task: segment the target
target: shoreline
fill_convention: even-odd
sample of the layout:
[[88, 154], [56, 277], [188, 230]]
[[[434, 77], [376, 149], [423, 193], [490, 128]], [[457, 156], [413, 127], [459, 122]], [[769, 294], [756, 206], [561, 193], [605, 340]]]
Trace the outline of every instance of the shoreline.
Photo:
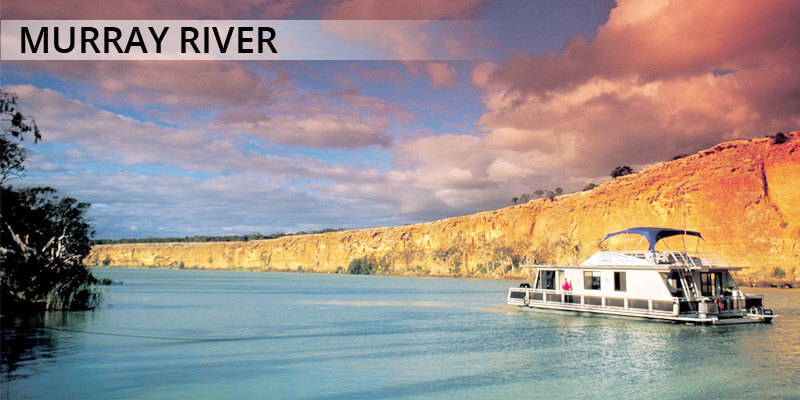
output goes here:
[[[176, 270], [238, 272], [288, 273], [303, 274], [380, 276], [409, 277], [433, 278], [474, 279], [497, 280], [519, 280], [530, 279], [534, 278], [525, 274], [511, 274], [491, 276], [472, 276], [449, 274], [442, 274], [438, 275], [430, 274], [388, 274], [384, 273], [364, 274], [349, 274], [340, 272], [318, 271], [302, 269], [300, 270], [287, 268], [283, 269], [275, 268], [249, 268], [245, 267], [235, 268], [204, 268], [182, 267], [184, 268], [140, 265], [113, 266], [109, 265], [86, 265], [90, 268], [109, 268], [132, 269], [163, 270]], [[792, 289], [800, 289], [800, 281], [796, 282], [786, 281], [769, 281], [765, 280], [753, 281], [743, 279], [737, 281], [740, 287], [765, 288]]]

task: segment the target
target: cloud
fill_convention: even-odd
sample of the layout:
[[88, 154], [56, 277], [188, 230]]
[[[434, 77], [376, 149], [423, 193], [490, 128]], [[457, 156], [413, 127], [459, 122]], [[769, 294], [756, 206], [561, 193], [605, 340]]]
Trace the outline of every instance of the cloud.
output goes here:
[[339, 76], [340, 89], [325, 92], [284, 91], [279, 103], [263, 105], [255, 103], [229, 111], [220, 112], [211, 124], [215, 130], [235, 133], [265, 139], [272, 142], [293, 146], [318, 149], [356, 149], [374, 146], [385, 148], [391, 146], [397, 136], [396, 127], [413, 121], [413, 115], [403, 107], [377, 97], [363, 95], [347, 78]]
[[458, 74], [454, 67], [444, 62], [431, 62], [426, 65], [426, 70], [432, 79], [432, 87], [437, 88], [437, 87], [456, 86], [458, 82]]
[[[92, 204], [88, 215], [96, 225], [99, 238], [162, 236], [241, 234], [255, 232], [270, 233], [279, 231], [288, 232], [336, 227], [349, 227], [352, 222], [343, 214], [337, 214], [332, 207], [358, 207], [362, 204], [350, 205], [330, 204], [316, 194], [299, 187], [258, 175], [229, 175], [206, 177], [190, 177], [167, 174], [145, 174], [128, 171], [100, 173], [77, 169], [73, 174], [52, 176], [41, 183], [34, 179], [29, 184], [45, 184], [57, 187], [65, 195], [72, 196]], [[364, 213], [377, 214], [368, 207], [364, 207]]]
[[300, 19], [312, 17], [326, 7], [325, 2], [315, 6], [299, 0], [228, 0], [208, 1], [180, 0], [167, 1], [153, 0], [141, 0], [133, 2], [89, 2], [77, 0], [49, 0], [41, 2], [33, 2], [22, 0], [5, 0], [3, 4], [3, 19], [56, 19], [95, 20], [136, 19], [149, 20], [154, 18], [161, 19], [271, 19], [294, 18]]
[[[209, 127], [227, 138], [221, 138], [218, 147], [221, 152], [224, 140], [235, 139], [234, 135], [250, 135], [278, 143], [309, 148], [353, 149], [372, 146], [387, 147], [392, 143], [394, 126], [412, 121], [414, 117], [402, 107], [377, 97], [362, 95], [356, 87], [344, 80], [342, 89], [328, 93], [301, 91], [293, 86], [286, 70], [281, 67], [267, 68], [258, 72], [244, 62], [136, 62], [114, 63], [53, 62], [33, 64], [33, 67], [40, 68], [74, 79], [80, 84], [94, 85], [95, 91], [84, 91], [83, 95], [100, 104], [105, 104], [115, 112], [134, 110], [144, 112], [149, 117], [180, 126], [184, 130], [170, 130], [157, 123], [140, 123], [139, 131], [151, 131], [163, 141], [179, 133], [190, 138], [189, 129], [203, 130], [207, 135]], [[90, 119], [86, 117], [69, 126], [79, 126]], [[92, 116], [104, 121], [109, 118]], [[154, 133], [165, 129], [167, 133]]]
[[459, 0], [443, 2], [433, 2], [426, 0], [412, 0], [399, 2], [376, 0], [348, 0], [331, 4], [323, 17], [330, 19], [351, 19], [374, 20], [384, 19], [401, 20], [426, 20], [476, 18], [476, 8], [483, 0]]
[[[400, 223], [400, 219], [393, 219], [390, 204], [352, 196], [338, 198], [334, 195], [339, 187], [368, 187], [377, 185], [385, 179], [378, 171], [356, 165], [331, 163], [298, 154], [280, 157], [245, 148], [253, 144], [234, 134], [223, 136], [213, 131], [167, 127], [126, 117], [68, 97], [51, 89], [42, 89], [29, 85], [16, 85], [3, 88], [18, 94], [25, 112], [36, 117], [43, 132], [43, 141], [32, 147], [29, 175], [21, 184], [55, 186], [65, 194], [94, 204], [91, 213], [101, 237], [135, 237], [146, 235], [220, 234], [229, 231], [235, 233], [280, 230], [310, 230], [331, 227], [366, 227], [379, 220], [391, 224]], [[349, 217], [357, 213], [364, 217], [356, 222]]]
[[612, 10], [608, 23], [598, 29], [596, 37], [589, 42], [582, 34], [572, 37], [561, 52], [552, 51], [546, 54], [518, 54], [508, 59], [493, 75], [495, 80], [508, 84], [514, 92], [544, 96], [556, 91], [577, 87], [593, 79], [623, 79], [634, 77], [643, 83], [660, 80], [678, 79], [710, 73], [715, 69], [748, 70], [761, 68], [764, 58], [793, 55], [795, 61], [798, 49], [794, 38], [800, 36], [800, 30], [794, 17], [800, 13], [800, 4], [793, 1], [778, 1], [761, 4], [744, 1], [688, 1], [674, 0], [655, 2], [620, 1], [618, 7]]
[[[613, 167], [624, 164], [639, 168], [728, 140], [794, 130], [800, 125], [800, 47], [796, 43], [800, 3], [789, 1], [659, 1], [637, 2], [621, 0], [592, 38], [577, 34], [559, 50], [543, 54], [515, 54], [506, 59], [475, 63], [468, 79], [459, 80], [459, 64], [448, 61], [408, 61], [364, 69], [363, 64], [202, 62], [194, 63], [64, 63], [14, 64], [68, 78], [49, 85], [63, 92], [24, 85], [14, 87], [29, 112], [37, 117], [46, 135], [32, 156], [31, 178], [81, 193], [78, 197], [97, 204], [98, 222], [113, 225], [108, 231], [131, 232], [127, 226], [139, 225], [139, 231], [215, 233], [228, 228], [242, 234], [265, 225], [279, 229], [293, 219], [313, 227], [389, 225], [449, 216], [507, 205], [513, 195], [560, 186], [571, 191], [606, 178]], [[476, 17], [477, 0], [430, 4], [338, 0], [300, 7], [293, 1], [200, 4], [196, 9], [177, 11], [186, 4], [148, 1], [126, 3], [102, 16], [103, 5], [83, 2], [54, 3], [47, 18], [133, 18], [158, 12], [166, 18], [234, 18], [243, 14], [257, 18], [275, 9], [275, 17], [302, 15], [327, 18], [404, 18], [425, 29], [426, 19]], [[350, 41], [369, 44], [409, 60], [441, 54], [464, 56], [469, 34], [421, 29], [418, 36], [401, 35], [402, 29], [374, 38], [368, 31], [338, 32]], [[426, 91], [410, 100], [421, 76], [441, 93], [478, 94], [483, 110], [460, 98], [451, 105]], [[41, 18], [43, 7], [13, 0], [3, 3], [5, 18]], [[456, 133], [426, 120], [455, 110], [473, 115]], [[335, 163], [323, 159], [365, 156], [385, 160], [380, 169], [356, 164], [359, 160]], [[457, 87], [466, 80], [473, 88]], [[302, 149], [286, 150], [276, 144]]]
[[335, 149], [353, 149], [375, 145], [383, 147], [389, 146], [392, 140], [387, 131], [389, 127], [383, 122], [357, 117], [353, 118], [332, 114], [317, 114], [306, 117], [284, 116], [269, 117], [259, 114], [247, 121], [233, 114], [220, 121], [226, 128], [246, 132], [258, 137], [262, 137], [274, 142], [288, 145], [312, 148]]
[[158, 104], [164, 107], [187, 109], [200, 107], [218, 109], [223, 109], [241, 106], [248, 103], [257, 103], [262, 104], [274, 101], [276, 87], [281, 89], [285, 84], [280, 77], [270, 80], [261, 77], [244, 63], [221, 61], [129, 61], [125, 62], [81, 61], [49, 61], [47, 62], [24, 62], [12, 63], [34, 70], [41, 69], [59, 76], [73, 79], [81, 84], [94, 86], [98, 90], [94, 95], [104, 97], [106, 103], [116, 103], [112, 99], [123, 99], [141, 106]]
[[[507, 197], [539, 188], [577, 190], [589, 182], [606, 180], [613, 167], [626, 164], [641, 168], [681, 153], [691, 153], [724, 141], [793, 130], [800, 124], [800, 76], [790, 72], [800, 69], [800, 48], [792, 38], [800, 36], [794, 18], [800, 8], [796, 2], [753, 3], [749, 2], [620, 2], [592, 41], [580, 35], [573, 37], [561, 52], [514, 55], [501, 63], [485, 62], [474, 65], [470, 82], [481, 91], [485, 110], [477, 125], [483, 135], [441, 135], [414, 139], [398, 144], [392, 173], [386, 175], [389, 181], [402, 182], [412, 191], [422, 191], [433, 196], [426, 199], [446, 210], [466, 209], [508, 204]], [[400, 209], [411, 209], [410, 205], [400, 205]]]
[[401, 72], [395, 68], [389, 68], [375, 69], [365, 68], [360, 70], [360, 78], [367, 81], [376, 82], [385, 82], [387, 81], [392, 83], [398, 88], [402, 86], [405, 81]]
[[[800, 12], [800, 3], [779, 1], [771, 3], [683, 1], [637, 2], [621, 1], [592, 41], [578, 35], [569, 40], [561, 52], [514, 55], [501, 64], [483, 63], [473, 69], [472, 84], [482, 89], [486, 110], [478, 124], [489, 132], [479, 146], [528, 154], [541, 167], [566, 168], [574, 177], [597, 178], [618, 164], [644, 165], [668, 159], [675, 154], [696, 151], [724, 140], [752, 137], [795, 128], [800, 121], [800, 77], [789, 72], [800, 69], [800, 48], [794, 38], [800, 36], [800, 30], [793, 16]], [[528, 163], [516, 161], [521, 168], [529, 167]]]
[[218, 173], [233, 171], [241, 173], [259, 172], [289, 179], [308, 176], [310, 172], [306, 162], [298, 158], [289, 158], [260, 153], [254, 150], [246, 150], [240, 146], [245, 140], [234, 135], [224, 136], [216, 132], [195, 128], [176, 128], [138, 120], [94, 107], [90, 104], [67, 98], [60, 93], [49, 89], [41, 89], [28, 85], [9, 86], [7, 90], [17, 93], [24, 103], [26, 112], [36, 117], [43, 134], [42, 146], [53, 145], [55, 152], [59, 150], [58, 144], [69, 144], [75, 150], [67, 153], [73, 163], [96, 163], [119, 164], [130, 166], [143, 165], [165, 166], [187, 171]]

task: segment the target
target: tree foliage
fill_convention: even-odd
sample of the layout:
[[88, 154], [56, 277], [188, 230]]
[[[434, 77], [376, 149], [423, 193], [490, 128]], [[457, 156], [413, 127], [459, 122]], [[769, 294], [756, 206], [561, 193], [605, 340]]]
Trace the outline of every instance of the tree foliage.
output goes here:
[[[9, 186], [0, 185], [0, 279], [0, 292], [4, 313], [11, 305], [14, 310], [25, 309], [77, 309], [94, 307], [99, 299], [98, 291], [95, 287], [97, 281], [81, 262], [91, 250], [90, 238], [95, 232], [85, 216], [90, 205], [69, 197], [60, 197], [55, 189], [44, 187], [37, 187], [16, 189]], [[4, 183], [8, 177], [21, 175], [27, 153], [21, 142], [25, 137], [33, 135], [34, 143], [41, 138], [38, 128], [32, 119], [22, 114], [18, 109], [16, 95], [0, 90], [0, 109], [3, 123], [2, 136], [0, 183]]]
[[34, 143], [38, 142], [41, 138], [40, 132], [35, 120], [22, 114], [17, 103], [17, 95], [0, 89], [0, 124], [1, 129], [0, 140], [0, 184], [4, 183], [8, 178], [20, 175], [24, 170], [24, 163], [27, 158], [27, 151], [20, 143], [27, 137], [32, 136]]
[[[552, 201], [557, 197], [564, 194], [564, 188], [558, 187], [553, 190], [538, 189], [532, 192], [535, 198], [547, 198]], [[515, 205], [519, 203], [519, 204], [523, 204], [529, 202], [532, 198], [531, 194], [526, 193], [522, 193], [519, 197], [513, 197], [511, 202]]]
[[54, 189], [41, 187], [17, 189], [2, 187], [2, 203], [0, 207], [2, 219], [0, 258], [2, 266], [2, 291], [4, 307], [9, 303], [24, 308], [49, 309], [75, 309], [91, 307], [98, 301], [94, 285], [97, 281], [81, 262], [91, 252], [90, 237], [94, 232], [85, 215], [90, 205], [68, 197], [59, 197]]
[[629, 166], [625, 165], [621, 166], [619, 166], [612, 170], [611, 174], [610, 174], [613, 179], [615, 179], [622, 176], [633, 174], [636, 172], [634, 169]]
[[674, 161], [679, 159], [684, 158], [689, 156], [689, 154], [685, 153], [681, 153], [672, 157], [671, 161]]
[[779, 132], [772, 136], [773, 140], [773, 145], [777, 145], [782, 144], [788, 141], [789, 138], [783, 132]]

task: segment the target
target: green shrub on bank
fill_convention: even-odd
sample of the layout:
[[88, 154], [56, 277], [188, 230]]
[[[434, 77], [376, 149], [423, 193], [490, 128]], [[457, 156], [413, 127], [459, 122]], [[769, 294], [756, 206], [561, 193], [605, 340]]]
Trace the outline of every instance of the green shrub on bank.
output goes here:
[[354, 259], [349, 263], [347, 271], [348, 274], [357, 274], [368, 275], [372, 274], [375, 268], [374, 263], [370, 262], [365, 255], [365, 257], [358, 258]]

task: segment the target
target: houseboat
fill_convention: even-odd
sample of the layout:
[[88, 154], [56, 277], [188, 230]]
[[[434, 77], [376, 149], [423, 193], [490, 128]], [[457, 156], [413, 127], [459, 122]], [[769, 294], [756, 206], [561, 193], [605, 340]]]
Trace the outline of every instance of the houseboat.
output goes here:
[[[715, 256], [686, 250], [686, 238], [702, 241], [700, 232], [666, 228], [638, 227], [608, 234], [601, 243], [620, 235], [636, 235], [649, 249], [636, 251], [599, 251], [579, 265], [526, 265], [522, 267], [536, 268], [532, 287], [528, 282], [509, 289], [506, 303], [528, 309], [564, 311], [634, 317], [691, 324], [725, 324], [769, 322], [776, 317], [770, 309], [764, 308], [762, 295], [743, 294], [729, 272], [744, 268], [726, 266]], [[671, 251], [665, 242], [674, 243], [683, 243], [683, 251]]]

